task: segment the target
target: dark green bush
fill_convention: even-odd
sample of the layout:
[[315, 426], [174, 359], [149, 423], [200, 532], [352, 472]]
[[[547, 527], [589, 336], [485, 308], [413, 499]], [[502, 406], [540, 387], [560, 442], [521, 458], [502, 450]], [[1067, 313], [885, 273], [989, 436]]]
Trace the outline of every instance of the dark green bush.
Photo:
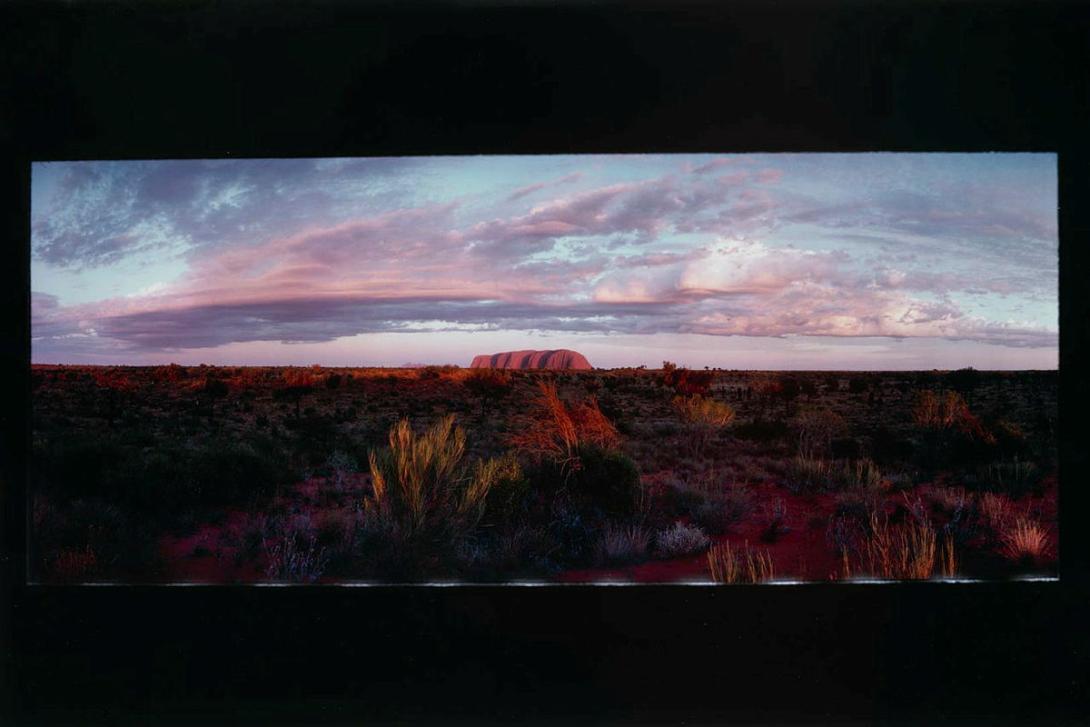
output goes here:
[[732, 525], [745, 519], [753, 510], [755, 506], [752, 494], [745, 486], [733, 486], [720, 493], [715, 494], [709, 497], [695, 509], [691, 516], [693, 521], [699, 525], [709, 534], [718, 535], [726, 533]]
[[483, 527], [506, 531], [525, 519], [532, 505], [532, 490], [529, 478], [520, 471], [516, 475], [501, 477], [492, 487], [487, 497], [485, 510], [480, 522]]
[[621, 452], [604, 450], [597, 447], [584, 445], [578, 449], [579, 467], [571, 475], [568, 482], [568, 489], [576, 503], [583, 508], [599, 510], [607, 516], [622, 517], [630, 515], [637, 509], [640, 487], [639, 472], [633, 460]]
[[768, 419], [758, 418], [733, 426], [733, 433], [737, 438], [761, 443], [769, 443], [783, 440], [790, 432], [789, 423], [784, 419]]
[[659, 495], [655, 504], [655, 515], [661, 517], [667, 524], [680, 517], [694, 518], [699, 510], [705, 505], [707, 498], [702, 492], [686, 487], [681, 483], [677, 485], [671, 485], [664, 487]]
[[596, 543], [600, 527], [586, 517], [583, 511], [570, 500], [563, 497], [554, 502], [552, 517], [547, 528], [547, 536], [551, 545], [548, 555], [548, 560], [560, 567], [576, 567], [589, 565], [593, 557], [593, 548]]

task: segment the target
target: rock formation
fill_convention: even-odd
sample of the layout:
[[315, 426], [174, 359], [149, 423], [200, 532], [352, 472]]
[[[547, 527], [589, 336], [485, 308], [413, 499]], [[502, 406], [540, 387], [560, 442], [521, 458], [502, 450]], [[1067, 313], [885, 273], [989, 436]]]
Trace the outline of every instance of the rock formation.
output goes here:
[[589, 370], [593, 368], [584, 356], [578, 352], [566, 349], [557, 350], [525, 350], [475, 356], [470, 365], [471, 368], [534, 369], [566, 369]]

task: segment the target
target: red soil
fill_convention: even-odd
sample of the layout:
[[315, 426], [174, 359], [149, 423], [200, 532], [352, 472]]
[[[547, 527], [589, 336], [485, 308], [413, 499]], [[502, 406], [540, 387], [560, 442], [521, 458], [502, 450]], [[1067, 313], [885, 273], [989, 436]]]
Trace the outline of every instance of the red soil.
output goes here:
[[[751, 486], [757, 510], [742, 522], [735, 524], [727, 535], [713, 537], [713, 543], [728, 543], [739, 548], [745, 544], [767, 551], [773, 560], [776, 579], [810, 581], [836, 580], [842, 576], [842, 564], [827, 541], [825, 526], [836, 505], [836, 495], [795, 495], [781, 486], [767, 482]], [[165, 536], [160, 540], [160, 553], [165, 565], [161, 581], [177, 583], [254, 583], [268, 580], [258, 559], [242, 559], [236, 563], [237, 547], [249, 516], [245, 511], [229, 511], [220, 524], [204, 524], [185, 537]], [[561, 583], [648, 583], [711, 582], [704, 552], [690, 556], [665, 560], [652, 560], [627, 566], [571, 570], [561, 573], [556, 580]], [[1044, 494], [1024, 497], [1012, 505], [1012, 513], [1029, 515], [1049, 528], [1054, 548], [1057, 541], [1057, 488], [1055, 475], [1048, 475], [1043, 484]], [[313, 478], [297, 484], [284, 496], [298, 512], [316, 515], [322, 511], [322, 490], [328, 484], [320, 478]], [[786, 508], [785, 524], [788, 530], [770, 543], [762, 539], [768, 520], [763, 511], [779, 498]], [[938, 485], [922, 486], [912, 492], [928, 502], [930, 493]], [[367, 475], [359, 475], [351, 487], [362, 490]], [[887, 501], [887, 513], [901, 500], [892, 494]], [[334, 582], [338, 579], [321, 578], [319, 582]], [[977, 574], [987, 578], [987, 572]]]
[[190, 535], [179, 537], [168, 535], [161, 538], [159, 549], [165, 568], [162, 581], [177, 583], [209, 583], [258, 582], [265, 579], [257, 562], [243, 560], [236, 564], [235, 559], [237, 549], [234, 544], [238, 543], [249, 516], [244, 512], [235, 510], [227, 513], [223, 522], [218, 525], [202, 524]]
[[[840, 563], [825, 539], [825, 520], [835, 507], [835, 497], [831, 495], [794, 495], [782, 487], [768, 483], [753, 486], [758, 508], [779, 498], [786, 507], [785, 524], [789, 530], [772, 542], [762, 542], [762, 536], [767, 520], [756, 515], [734, 526], [728, 534], [712, 538], [714, 543], [728, 542], [734, 546], [748, 545], [767, 550], [773, 561], [776, 578], [806, 580], [825, 580], [839, 573]], [[651, 561], [623, 567], [575, 570], [562, 573], [558, 580], [569, 583], [624, 582], [651, 583], [710, 582], [706, 553], [681, 558]]]
[[[769, 483], [753, 486], [759, 508], [780, 498], [786, 507], [785, 523], [790, 530], [771, 543], [761, 541], [767, 518], [752, 516], [734, 526], [728, 534], [711, 538], [714, 544], [729, 542], [733, 546], [750, 545], [767, 551], [772, 558], [776, 579], [810, 581], [836, 580], [843, 577], [842, 563], [826, 539], [825, 525], [836, 506], [836, 495], [794, 495], [782, 487]], [[645, 583], [711, 582], [705, 553], [682, 558], [649, 561], [628, 566], [572, 570], [560, 574], [558, 581], [568, 583], [594, 583], [598, 582]], [[1049, 474], [1042, 482], [1043, 494], [1027, 496], [1011, 504], [1011, 514], [1028, 515], [1042, 524], [1048, 530], [1052, 544], [1052, 552], [1038, 570], [1048, 573], [1056, 571], [1058, 534], [1055, 524], [1058, 520], [1057, 483], [1055, 474]], [[1006, 569], [997, 570], [997, 562], [1002, 560], [997, 554], [968, 552], [963, 559], [970, 577], [1001, 576]], [[922, 486], [913, 492], [928, 502], [930, 493], [938, 485]], [[892, 494], [886, 501], [886, 513], [892, 512], [901, 499]]]

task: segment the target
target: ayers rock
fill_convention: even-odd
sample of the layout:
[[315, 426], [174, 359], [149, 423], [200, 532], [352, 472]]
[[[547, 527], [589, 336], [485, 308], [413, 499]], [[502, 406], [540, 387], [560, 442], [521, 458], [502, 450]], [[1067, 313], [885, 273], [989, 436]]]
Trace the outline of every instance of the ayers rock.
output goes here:
[[589, 370], [593, 368], [585, 357], [578, 352], [566, 349], [556, 350], [524, 350], [474, 356], [470, 368], [536, 369], [568, 369]]

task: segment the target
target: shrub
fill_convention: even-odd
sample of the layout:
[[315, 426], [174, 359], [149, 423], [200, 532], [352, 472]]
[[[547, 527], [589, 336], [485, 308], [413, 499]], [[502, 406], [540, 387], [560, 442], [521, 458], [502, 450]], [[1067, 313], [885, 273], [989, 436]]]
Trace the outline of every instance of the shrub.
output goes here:
[[970, 394], [978, 387], [980, 380], [979, 372], [972, 367], [968, 367], [949, 372], [944, 378], [947, 384], [952, 388], [962, 394]]
[[1029, 450], [1029, 443], [1025, 433], [1018, 425], [1006, 419], [998, 419], [991, 423], [988, 427], [995, 437], [998, 451], [1002, 456], [1014, 459], [1025, 456]]
[[513, 385], [511, 374], [503, 369], [477, 368], [470, 371], [462, 383], [470, 393], [480, 399], [482, 411], [487, 404], [497, 402], [511, 391]]
[[113, 471], [120, 462], [130, 457], [130, 453], [116, 436], [96, 433], [89, 433], [85, 435], [59, 438], [46, 444], [36, 444], [32, 462], [40, 491], [64, 496], [113, 495]]
[[826, 540], [837, 555], [844, 556], [857, 551], [859, 542], [865, 534], [865, 527], [863, 523], [869, 522], [856, 512], [850, 511], [843, 511], [838, 508], [830, 518], [826, 526]]
[[216, 378], [206, 377], [201, 389], [202, 393], [212, 398], [224, 398], [229, 392], [228, 385], [222, 379]]
[[674, 397], [673, 405], [686, 425], [692, 450], [695, 456], [702, 456], [710, 439], [734, 419], [735, 412], [729, 405], [695, 394], [688, 397]]
[[724, 584], [747, 583], [758, 583], [771, 580], [774, 576], [773, 560], [766, 550], [751, 549], [747, 541], [740, 550], [733, 548], [729, 542], [711, 547], [707, 553], [708, 567], [713, 582]]
[[915, 423], [924, 430], [927, 450], [937, 465], [957, 465], [976, 462], [993, 455], [998, 440], [969, 409], [963, 398], [956, 392], [947, 390], [939, 393], [924, 390], [918, 396], [912, 413]]
[[931, 494], [933, 506], [948, 516], [947, 522], [942, 526], [943, 533], [957, 545], [962, 546], [974, 539], [978, 533], [983, 520], [977, 499], [960, 487], [954, 488], [935, 488]]
[[671, 362], [663, 361], [662, 385], [674, 389], [675, 393], [682, 396], [703, 396], [708, 393], [715, 376], [713, 371], [696, 371], [684, 368], [679, 368]]
[[966, 502], [972, 499], [964, 489], [959, 487], [936, 487], [931, 490], [931, 498], [936, 507], [947, 513], [951, 513], [959, 509], [964, 508]]
[[659, 531], [656, 537], [656, 546], [659, 552], [666, 557], [679, 557], [701, 551], [708, 547], [710, 541], [707, 535], [699, 527], [687, 525], [678, 520], [672, 527]]
[[691, 518], [698, 509], [707, 502], [708, 495], [701, 491], [692, 487], [689, 483], [675, 479], [674, 483], [666, 485], [661, 488], [655, 510], [656, 514], [663, 514], [670, 520], [678, 516]]
[[528, 421], [509, 439], [511, 444], [536, 461], [549, 460], [560, 466], [566, 477], [581, 467], [579, 452], [585, 450], [612, 451], [620, 446], [620, 438], [616, 430], [602, 412], [593, 398], [574, 404], [567, 404], [559, 398], [555, 383], [542, 380], [539, 384], [539, 396], [532, 406]]
[[567, 567], [584, 565], [592, 554], [591, 548], [596, 543], [600, 530], [592, 526], [583, 513], [567, 499], [562, 497], [554, 500], [551, 510], [551, 517], [546, 531], [549, 544], [548, 559], [556, 565]]
[[740, 423], [733, 428], [733, 434], [738, 438], [761, 443], [771, 443], [784, 439], [789, 433], [790, 429], [787, 421], [783, 419], [768, 419], [759, 417], [749, 421]]
[[334, 490], [338, 492], [344, 491], [348, 484], [352, 475], [358, 471], [358, 464], [355, 458], [344, 452], [337, 449], [329, 458], [326, 464], [330, 474]]
[[[162, 459], [152, 457], [139, 464], [145, 475], [153, 475], [143, 482], [134, 482], [132, 486], [146, 490], [149, 497], [160, 498], [165, 507], [212, 507], [241, 503], [253, 496], [271, 493], [277, 486], [285, 483], [292, 477], [283, 455], [268, 440], [252, 439], [222, 442], [218, 441], [202, 448], [174, 453], [167, 449], [161, 451]], [[170, 470], [179, 459], [183, 469], [179, 472]], [[156, 487], [148, 488], [148, 482], [155, 483]]]
[[855, 459], [861, 456], [863, 449], [859, 440], [853, 437], [842, 437], [832, 440], [829, 449], [832, 457], [838, 459]]
[[578, 467], [567, 480], [566, 488], [575, 503], [584, 509], [597, 510], [608, 516], [623, 517], [633, 514], [637, 508], [641, 491], [639, 472], [633, 460], [617, 450], [607, 450], [591, 445], [583, 445], [575, 451]]
[[598, 544], [598, 552], [600, 559], [609, 564], [635, 562], [645, 557], [650, 543], [650, 533], [640, 525], [618, 526], [611, 525], [606, 527]]
[[919, 393], [913, 409], [913, 417], [916, 424], [926, 429], [943, 430], [952, 428], [970, 416], [968, 408], [961, 396], [953, 391], [947, 390], [940, 393], [928, 390]]
[[[28, 545], [30, 550], [32, 576], [45, 580], [54, 577], [88, 579], [110, 577], [121, 573], [129, 577], [147, 574], [158, 561], [157, 538], [161, 534], [142, 512], [135, 517], [128, 515], [130, 511], [101, 498], [79, 498], [48, 501], [39, 493], [34, 495]], [[63, 554], [66, 561], [58, 564], [57, 559]]]
[[903, 490], [912, 487], [920, 482], [921, 478], [921, 474], [917, 471], [913, 470], [900, 470], [902, 471], [891, 472], [885, 475], [885, 479], [890, 488], [894, 490]]
[[448, 415], [420, 435], [414, 434], [407, 419], [401, 419], [388, 433], [389, 448], [381, 452], [370, 451], [369, 460], [374, 495], [365, 501], [365, 508], [378, 514], [393, 526], [394, 531], [403, 539], [453, 540], [474, 528], [483, 516], [489, 491], [505, 473], [505, 465], [494, 461], [478, 463], [471, 469], [463, 462], [465, 451], [465, 432], [454, 424], [454, 416]]
[[809, 409], [800, 413], [793, 422], [793, 426], [797, 432], [798, 442], [798, 455], [807, 458], [815, 458], [829, 454], [833, 440], [847, 432], [848, 427], [844, 419], [834, 412], [824, 409]]
[[1029, 493], [1040, 480], [1040, 471], [1035, 463], [1021, 460], [1015, 458], [1011, 461], [994, 462], [979, 468], [977, 474], [982, 488], [1006, 493], [1014, 497], [1019, 497]]
[[508, 452], [499, 457], [479, 462], [477, 477], [483, 481], [492, 481], [492, 485], [485, 502], [485, 510], [481, 520], [482, 524], [492, 527], [503, 528], [515, 523], [527, 510], [531, 493], [530, 483], [513, 453]]
[[700, 502], [690, 513], [692, 520], [707, 532], [718, 535], [726, 532], [733, 524], [742, 520], [754, 510], [753, 495], [744, 485], [732, 485], [721, 492], [708, 495], [706, 499]]
[[442, 378], [448, 377], [458, 371], [459, 367], [451, 364], [440, 365], [431, 365], [420, 367], [417, 371], [417, 378], [420, 380], [436, 380]]

